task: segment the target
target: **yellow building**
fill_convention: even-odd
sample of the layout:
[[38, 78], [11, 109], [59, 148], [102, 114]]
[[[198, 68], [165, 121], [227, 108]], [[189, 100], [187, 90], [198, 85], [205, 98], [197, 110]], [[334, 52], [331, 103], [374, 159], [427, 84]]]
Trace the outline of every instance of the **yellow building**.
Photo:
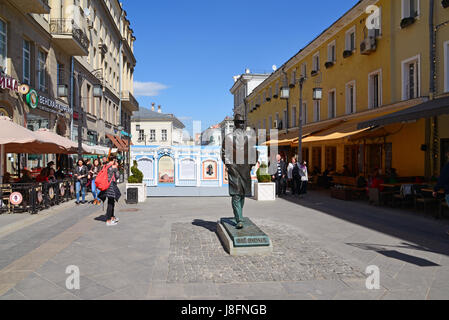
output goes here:
[[[289, 156], [297, 154], [300, 114], [303, 125], [303, 146], [302, 157], [309, 162], [309, 170], [317, 167], [320, 172], [329, 167], [336, 171], [342, 171], [345, 163], [353, 174], [370, 174], [375, 168], [396, 168], [399, 176], [428, 176], [439, 171], [440, 165], [436, 160], [449, 133], [448, 116], [439, 116], [438, 127], [432, 126], [432, 119], [413, 119], [405, 123], [394, 121], [384, 125], [369, 123], [382, 116], [387, 117], [424, 103], [431, 98], [437, 98], [449, 91], [449, 71], [448, 62], [449, 42], [449, 27], [440, 26], [436, 38], [436, 90], [434, 95], [430, 94], [431, 47], [429, 22], [430, 6], [434, 7], [434, 24], [438, 25], [449, 20], [449, 9], [443, 8], [442, 1], [422, 0], [363, 0], [358, 3], [257, 87], [246, 100], [248, 124], [253, 128], [270, 130], [279, 127], [279, 148]], [[289, 99], [280, 99], [281, 88], [289, 86], [290, 90]], [[299, 108], [300, 100], [299, 80], [304, 77], [301, 111]], [[322, 100], [313, 100], [313, 93], [316, 88], [321, 88]], [[365, 126], [360, 126], [360, 122], [365, 122]]]

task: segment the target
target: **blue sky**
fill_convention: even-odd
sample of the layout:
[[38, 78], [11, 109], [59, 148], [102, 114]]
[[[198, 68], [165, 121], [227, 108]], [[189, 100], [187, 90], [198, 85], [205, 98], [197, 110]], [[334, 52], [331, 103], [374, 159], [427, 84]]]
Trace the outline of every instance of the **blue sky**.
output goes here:
[[358, 1], [354, 0], [319, 0], [315, 1], [297, 0], [274, 1], [270, 0], [228, 0], [224, 1], [210, 0], [169, 0], [159, 1], [137, 0], [124, 0], [123, 3], [137, 40], [134, 47], [137, 63], [134, 76], [136, 97], [141, 105], [150, 109], [152, 101], [161, 106], [164, 113], [172, 113], [182, 120], [191, 133], [193, 120], [200, 120], [204, 129], [224, 119], [226, 115], [232, 115], [233, 98], [229, 91], [233, 84], [233, 75], [242, 74], [247, 67], [253, 72], [271, 72], [272, 65], [280, 66], [340, 17]]

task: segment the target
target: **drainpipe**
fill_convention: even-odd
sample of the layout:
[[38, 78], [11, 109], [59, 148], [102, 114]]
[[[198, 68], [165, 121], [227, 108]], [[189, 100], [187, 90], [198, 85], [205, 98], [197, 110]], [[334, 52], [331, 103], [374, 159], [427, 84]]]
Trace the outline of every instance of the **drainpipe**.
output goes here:
[[430, 38], [429, 36], [430, 42], [430, 74], [429, 95], [430, 99], [433, 100], [436, 92], [436, 30], [434, 24], [434, 0], [429, 0], [430, 4], [429, 5], [429, 28]]

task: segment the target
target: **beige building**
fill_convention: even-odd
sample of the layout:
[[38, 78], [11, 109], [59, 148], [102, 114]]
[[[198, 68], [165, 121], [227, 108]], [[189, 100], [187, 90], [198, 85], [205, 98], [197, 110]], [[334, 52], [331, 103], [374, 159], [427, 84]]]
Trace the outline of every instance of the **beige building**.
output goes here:
[[156, 111], [153, 104], [153, 106], [151, 110], [143, 108], [133, 114], [132, 121], [132, 143], [136, 146], [154, 145], [163, 146], [180, 145], [184, 143], [183, 134], [184, 124], [172, 114], [163, 114], [160, 105]]

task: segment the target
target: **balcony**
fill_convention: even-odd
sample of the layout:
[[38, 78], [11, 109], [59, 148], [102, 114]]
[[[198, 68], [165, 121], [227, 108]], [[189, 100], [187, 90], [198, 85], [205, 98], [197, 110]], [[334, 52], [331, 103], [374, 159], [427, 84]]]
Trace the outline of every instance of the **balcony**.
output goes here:
[[130, 111], [132, 112], [140, 110], [139, 109], [139, 104], [138, 102], [131, 93], [132, 92], [127, 91], [123, 91], [121, 95], [122, 105], [122, 106], [126, 108]]
[[42, 14], [49, 14], [51, 9], [48, 3], [48, 0], [14, 0], [14, 3], [18, 9], [25, 13]]
[[74, 23], [73, 19], [51, 19], [50, 24], [50, 33], [52, 34], [54, 42], [66, 51], [69, 55], [74, 56], [87, 56], [90, 43], [89, 39], [81, 29]]

